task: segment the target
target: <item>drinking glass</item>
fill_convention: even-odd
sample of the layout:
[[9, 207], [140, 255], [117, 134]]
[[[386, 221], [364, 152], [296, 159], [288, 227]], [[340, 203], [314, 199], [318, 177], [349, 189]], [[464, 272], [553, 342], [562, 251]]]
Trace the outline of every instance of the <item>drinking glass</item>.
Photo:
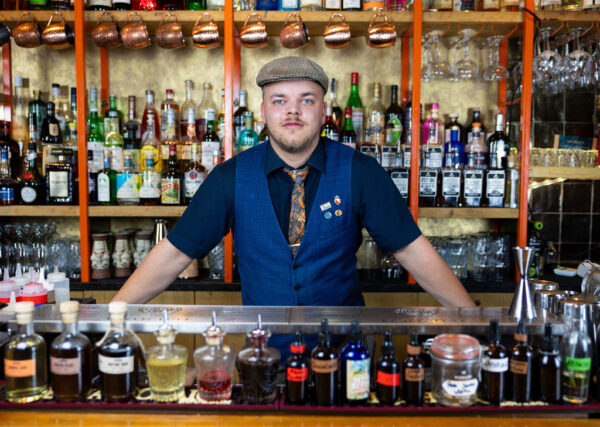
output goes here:
[[483, 79], [487, 81], [498, 81], [506, 79], [507, 72], [506, 68], [500, 64], [500, 44], [503, 40], [505, 36], [490, 36], [487, 40], [487, 47], [489, 51], [488, 60], [488, 66], [483, 74]]
[[468, 250], [468, 267], [474, 280], [480, 282], [484, 282], [488, 280], [489, 274], [488, 272], [490, 244], [490, 236], [487, 234], [478, 234], [470, 238]]
[[211, 250], [207, 256], [208, 263], [209, 267], [209, 279], [216, 279], [220, 280], [224, 279], [224, 240], [223, 240]]
[[475, 30], [470, 29], [466, 29], [462, 31], [463, 33], [463, 39], [461, 42], [461, 46], [463, 53], [463, 57], [455, 65], [455, 73], [458, 79], [469, 80], [477, 79], [479, 76], [479, 68], [476, 62], [470, 58], [470, 40], [476, 34]]
[[431, 48], [432, 44], [431, 40], [428, 35], [423, 35], [422, 40], [423, 55], [422, 62], [423, 66], [421, 70], [421, 80], [426, 82], [432, 80], [431, 67]]
[[587, 52], [582, 49], [580, 38], [581, 35], [584, 30], [583, 28], [572, 28], [572, 33], [574, 44], [574, 50], [565, 57], [565, 75], [567, 87], [571, 89], [582, 88], [586, 87], [592, 84], [593, 68], [593, 63], [592, 56]]
[[541, 29], [542, 38], [541, 47], [542, 51], [534, 60], [534, 68], [540, 76], [539, 82], [538, 80], [535, 85], [541, 89], [549, 91], [555, 94], [562, 90], [561, 78], [562, 58], [559, 53], [551, 48], [550, 43], [550, 35], [553, 29], [553, 28], [546, 27]]
[[440, 37], [442, 32], [438, 30], [428, 33], [431, 41], [429, 71], [432, 79], [436, 79], [441, 80], [446, 79], [449, 75], [450, 71], [450, 67], [448, 61], [443, 59], [441, 50], [440, 45]]

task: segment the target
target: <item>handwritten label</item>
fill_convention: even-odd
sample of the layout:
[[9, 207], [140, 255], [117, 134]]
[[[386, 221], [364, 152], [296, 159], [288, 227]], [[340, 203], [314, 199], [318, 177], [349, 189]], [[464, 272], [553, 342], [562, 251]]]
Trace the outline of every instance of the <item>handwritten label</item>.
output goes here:
[[318, 373], [332, 373], [338, 371], [338, 358], [330, 360], [325, 360], [311, 359], [311, 368], [313, 372]]
[[81, 365], [79, 357], [71, 358], [62, 358], [50, 357], [50, 369], [53, 375], [77, 375], [80, 373], [80, 369]]
[[442, 383], [442, 387], [445, 392], [449, 395], [455, 397], [460, 397], [473, 395], [476, 393], [477, 389], [479, 383], [477, 379], [470, 379], [468, 380], [447, 380]]
[[482, 359], [482, 366], [483, 370], [490, 372], [498, 373], [507, 372], [509, 368], [509, 361], [508, 357], [500, 358], [491, 358], [485, 355]]
[[36, 374], [36, 370], [35, 359], [21, 360], [14, 360], [4, 359], [5, 372], [5, 376], [13, 378], [24, 378], [33, 376]]
[[107, 357], [99, 354], [98, 359], [98, 366], [100, 371], [106, 374], [115, 375], [127, 374], [134, 371], [134, 356], [118, 357]]

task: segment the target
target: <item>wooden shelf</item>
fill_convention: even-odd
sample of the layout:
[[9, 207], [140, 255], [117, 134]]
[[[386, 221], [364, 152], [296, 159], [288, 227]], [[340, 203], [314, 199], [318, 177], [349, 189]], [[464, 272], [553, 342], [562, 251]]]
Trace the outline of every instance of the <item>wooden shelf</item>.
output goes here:
[[89, 217], [150, 217], [154, 218], [167, 217], [180, 217], [187, 206], [89, 206]]
[[518, 209], [506, 208], [455, 208], [433, 207], [421, 207], [419, 210], [419, 218], [477, 218], [518, 219]]
[[11, 206], [0, 206], [0, 216], [31, 217], [79, 217], [79, 206], [41, 206], [19, 205], [13, 205]]
[[434, 30], [440, 30], [449, 35], [457, 34], [460, 29], [471, 28], [469, 29], [481, 30], [477, 37], [484, 37], [494, 35], [506, 35], [522, 23], [522, 12], [457, 12], [423, 12], [423, 35]]
[[529, 175], [530, 179], [539, 178], [545, 178], [549, 179], [558, 178], [588, 180], [600, 180], [600, 168], [582, 168], [560, 167], [540, 167], [536, 166], [530, 168], [530, 173]]

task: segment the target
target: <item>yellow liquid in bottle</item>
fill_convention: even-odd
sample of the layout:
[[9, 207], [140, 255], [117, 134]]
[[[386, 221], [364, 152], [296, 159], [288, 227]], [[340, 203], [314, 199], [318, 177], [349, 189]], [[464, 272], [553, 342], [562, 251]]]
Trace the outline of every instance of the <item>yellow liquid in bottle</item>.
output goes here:
[[172, 402], [184, 397], [186, 362], [186, 358], [177, 357], [166, 359], [159, 359], [155, 357], [151, 357], [147, 362], [148, 377], [153, 400], [160, 402]]

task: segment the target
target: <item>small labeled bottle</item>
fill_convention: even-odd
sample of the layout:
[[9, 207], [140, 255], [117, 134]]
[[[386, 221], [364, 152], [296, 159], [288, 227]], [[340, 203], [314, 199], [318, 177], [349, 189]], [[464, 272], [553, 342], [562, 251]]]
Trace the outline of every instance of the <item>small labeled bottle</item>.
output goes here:
[[154, 334], [159, 345], [153, 347], [148, 350], [145, 355], [146, 365], [148, 372], [148, 378], [152, 399], [158, 402], [175, 402], [185, 396], [185, 379], [187, 356], [187, 349], [180, 345], [174, 344], [175, 338], [177, 332], [175, 328], [168, 323], [168, 318], [167, 309], [162, 309], [163, 323], [159, 329]]
[[46, 345], [44, 339], [34, 332], [33, 323], [34, 304], [30, 301], [24, 301], [15, 303], [17, 330], [6, 345], [4, 360], [5, 388], [6, 398], [9, 402], [20, 403], [33, 402], [41, 399], [47, 390], [47, 360]]
[[96, 186], [98, 194], [98, 203], [101, 205], [117, 205], [117, 173], [112, 167], [112, 161], [113, 159], [112, 154], [109, 150], [105, 149], [104, 156], [104, 168], [99, 171], [97, 177], [97, 184]]
[[66, 301], [60, 304], [60, 310], [63, 326], [63, 333], [53, 340], [50, 350], [50, 371], [52, 375], [52, 385], [56, 400], [60, 402], [84, 401], [91, 383], [92, 370], [91, 345], [87, 337], [79, 332], [78, 324], [79, 310], [79, 303], [75, 301]]
[[545, 333], [538, 353], [536, 366], [539, 370], [540, 400], [547, 403], [557, 403], [561, 401], [561, 357], [559, 353], [559, 338], [556, 336], [552, 336], [552, 325], [549, 323], [545, 323]]
[[194, 359], [196, 371], [198, 390], [201, 399], [210, 402], [215, 402], [224, 401], [230, 399], [232, 391], [233, 368], [235, 360], [235, 352], [231, 347], [222, 344], [225, 333], [216, 323], [216, 314], [213, 310], [212, 317], [212, 324], [203, 334], [206, 341], [206, 345], [195, 350], [194, 355]]
[[339, 142], [352, 148], [356, 149], [357, 143], [357, 137], [355, 131], [354, 133], [352, 118], [352, 107], [345, 107], [344, 114], [344, 125], [339, 136]]
[[118, 205], [138, 205], [140, 201], [139, 193], [141, 185], [141, 174], [134, 167], [134, 158], [132, 152], [126, 151], [124, 154], [124, 170], [117, 174], [116, 181], [117, 192], [116, 194]]
[[184, 171], [184, 203], [187, 204], [191, 203], [193, 197], [204, 181], [206, 177], [206, 169], [200, 162], [200, 143], [196, 143], [191, 146], [191, 160]]
[[394, 345], [392, 342], [392, 333], [386, 330], [384, 342], [381, 349], [381, 357], [377, 360], [376, 373], [376, 396], [380, 403], [384, 405], [394, 405], [399, 396], [400, 386], [400, 372], [401, 368], [398, 360], [394, 356]]
[[57, 155], [58, 161], [47, 164], [45, 168], [46, 172], [46, 186], [47, 190], [46, 197], [47, 204], [64, 205], [70, 205], [76, 203], [75, 179], [74, 168], [67, 160], [72, 154], [72, 150], [68, 149], [62, 149], [58, 148], [51, 151], [52, 155]]
[[591, 375], [591, 365], [592, 349], [591, 340], [588, 333], [585, 317], [579, 313], [575, 313], [575, 315], [569, 319], [569, 332], [561, 338], [560, 352], [562, 360], [562, 400], [569, 403], [580, 404], [585, 403], [588, 399], [589, 387]]
[[439, 179], [440, 187], [438, 190], [438, 197], [437, 206], [458, 207], [461, 199], [462, 173], [460, 166], [454, 163], [455, 156], [452, 151], [447, 151], [445, 157], [445, 166], [441, 171], [441, 175]]
[[178, 171], [177, 148], [176, 144], [171, 144], [168, 146], [169, 150], [169, 156], [166, 171], [161, 178], [160, 188], [161, 198], [161, 205], [177, 205], [181, 204], [181, 184], [182, 180], [180, 172]]
[[342, 385], [346, 402], [351, 405], [364, 405], [367, 401], [369, 396], [370, 376], [370, 355], [367, 349], [362, 343], [362, 335], [359, 322], [353, 321], [351, 324], [351, 336], [348, 342], [341, 351], [340, 358], [340, 366], [342, 377]]
[[337, 395], [338, 352], [331, 344], [327, 319], [322, 319], [321, 324], [321, 330], [319, 337], [318, 345], [314, 348], [311, 354], [311, 369], [314, 374], [315, 390], [315, 397], [317, 405], [326, 406], [331, 406], [335, 404]]
[[286, 402], [289, 404], [301, 404], [305, 403], [307, 397], [309, 377], [309, 363], [306, 357], [306, 347], [301, 332], [297, 330], [294, 341], [290, 345], [291, 356], [287, 359], [286, 366]]
[[492, 404], [499, 405], [504, 399], [504, 392], [509, 366], [509, 360], [507, 352], [505, 348], [500, 342], [500, 334], [499, 325], [497, 320], [490, 321], [489, 338], [489, 344], [486, 350], [484, 350], [482, 360], [482, 380], [483, 398]]
[[421, 354], [421, 347], [418, 340], [418, 336], [416, 332], [411, 332], [410, 342], [407, 347], [407, 355], [403, 363], [403, 370], [404, 374], [403, 383], [403, 396], [405, 401], [409, 404], [419, 406], [423, 405], [425, 378], [425, 362]]
[[524, 322], [521, 319], [518, 324], [516, 333], [514, 335], [515, 342], [510, 352], [510, 373], [512, 381], [511, 399], [516, 402], [529, 402], [531, 395], [531, 378], [533, 350], [527, 341], [527, 336]]
[[277, 349], [268, 347], [267, 342], [271, 334], [270, 331], [262, 328], [262, 323], [261, 316], [259, 313], [258, 317], [257, 328], [248, 333], [251, 342], [251, 346], [240, 351], [237, 362], [241, 381], [244, 400], [251, 404], [268, 404], [273, 402], [276, 397], [276, 380], [279, 363], [281, 358], [280, 353]]
[[155, 167], [155, 162], [153, 158], [149, 157], [144, 157], [145, 164], [145, 168], [142, 172], [141, 177], [141, 185], [139, 193], [139, 197], [142, 205], [147, 206], [152, 206], [160, 204], [161, 198], [161, 174]]
[[139, 354], [143, 354], [140, 342], [136, 335], [130, 330], [125, 328], [125, 320], [128, 303], [117, 301], [109, 303], [108, 308], [110, 316], [111, 325], [102, 339], [97, 345], [99, 347], [98, 364], [102, 386], [102, 392], [105, 400], [111, 402], [126, 402], [132, 400], [137, 389]]

